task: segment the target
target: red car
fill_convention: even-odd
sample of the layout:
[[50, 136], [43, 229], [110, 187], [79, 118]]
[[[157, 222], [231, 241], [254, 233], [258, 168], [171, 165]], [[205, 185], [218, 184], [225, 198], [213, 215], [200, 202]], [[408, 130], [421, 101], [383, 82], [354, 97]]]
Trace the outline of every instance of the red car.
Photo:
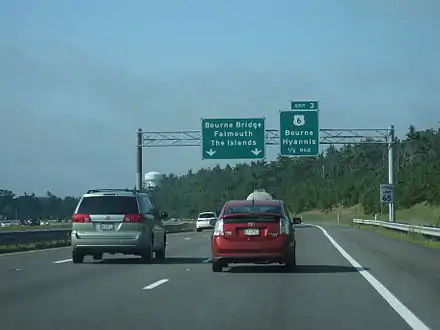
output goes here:
[[294, 223], [301, 223], [301, 219], [297, 218], [291, 220], [289, 214], [281, 200], [238, 200], [226, 202], [215, 225], [211, 241], [212, 267], [213, 272], [219, 272], [230, 263], [276, 263], [285, 264], [290, 271], [296, 267], [296, 247]]

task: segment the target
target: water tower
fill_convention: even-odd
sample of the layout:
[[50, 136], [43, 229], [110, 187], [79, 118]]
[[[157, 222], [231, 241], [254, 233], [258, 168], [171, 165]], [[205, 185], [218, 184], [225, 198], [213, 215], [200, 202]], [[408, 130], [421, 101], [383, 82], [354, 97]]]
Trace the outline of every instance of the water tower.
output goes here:
[[150, 173], [146, 173], [144, 177], [144, 184], [146, 188], [154, 188], [160, 186], [162, 179], [163, 181], [163, 176], [161, 173], [157, 172], [148, 172]]

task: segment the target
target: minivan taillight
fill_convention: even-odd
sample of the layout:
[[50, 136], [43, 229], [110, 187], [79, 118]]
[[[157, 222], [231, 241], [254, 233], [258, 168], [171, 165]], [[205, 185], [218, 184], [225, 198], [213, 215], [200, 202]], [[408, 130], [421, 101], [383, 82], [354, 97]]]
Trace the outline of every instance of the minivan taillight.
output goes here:
[[224, 226], [223, 219], [218, 219], [215, 224], [213, 232], [213, 236], [224, 236], [224, 229], [223, 231]]
[[140, 223], [142, 221], [143, 217], [143, 215], [141, 214], [126, 214], [124, 217], [124, 218], [123, 222], [128, 223]]
[[72, 219], [72, 223], [90, 223], [91, 221], [90, 215], [86, 214], [73, 214]]

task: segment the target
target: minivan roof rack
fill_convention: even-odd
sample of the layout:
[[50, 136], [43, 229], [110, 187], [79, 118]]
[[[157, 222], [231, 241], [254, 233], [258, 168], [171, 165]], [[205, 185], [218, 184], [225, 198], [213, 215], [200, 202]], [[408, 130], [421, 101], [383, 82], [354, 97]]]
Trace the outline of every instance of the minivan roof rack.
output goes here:
[[102, 189], [91, 189], [87, 191], [87, 194], [99, 192], [107, 192], [116, 191], [133, 192], [140, 192], [137, 190], [125, 188], [125, 189], [118, 188], [120, 189], [114, 188], [106, 188]]

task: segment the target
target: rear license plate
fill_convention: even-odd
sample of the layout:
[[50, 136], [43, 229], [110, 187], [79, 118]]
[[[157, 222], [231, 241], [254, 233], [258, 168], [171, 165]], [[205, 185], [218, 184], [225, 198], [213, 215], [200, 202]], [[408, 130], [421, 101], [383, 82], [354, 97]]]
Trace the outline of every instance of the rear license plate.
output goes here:
[[244, 234], [247, 236], [258, 236], [259, 234], [259, 229], [257, 228], [247, 228], [244, 230]]
[[101, 224], [101, 230], [107, 230], [105, 231], [113, 230], [113, 224]]

